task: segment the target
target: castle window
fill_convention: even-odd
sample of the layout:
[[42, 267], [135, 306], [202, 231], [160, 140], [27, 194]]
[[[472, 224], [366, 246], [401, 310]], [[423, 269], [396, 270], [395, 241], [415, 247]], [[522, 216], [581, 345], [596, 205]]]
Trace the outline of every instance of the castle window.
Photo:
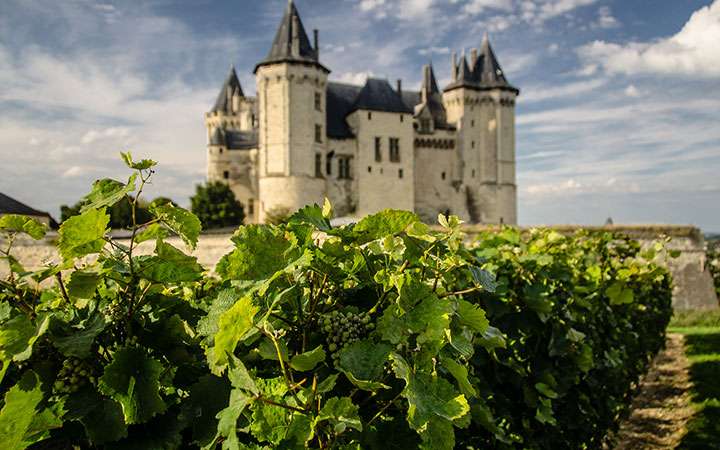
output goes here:
[[338, 158], [338, 179], [351, 179], [351, 168], [350, 164], [351, 158], [346, 156], [339, 157]]
[[389, 144], [390, 162], [400, 162], [400, 157], [399, 138], [389, 138]]
[[474, 127], [475, 123], [475, 121], [473, 120], [471, 120], [471, 127]]
[[248, 215], [254, 215], [254, 200], [255, 199], [252, 198], [248, 199]]
[[475, 169], [473, 169], [471, 175], [472, 178], [475, 178]]
[[322, 143], [322, 126], [318, 124], [316, 124], [315, 127], [315, 142], [318, 143]]
[[318, 111], [322, 111], [322, 94], [318, 92], [316, 92], [314, 98], [314, 105], [316, 110]]
[[322, 154], [320, 153], [316, 153], [315, 156], [315, 176], [317, 177], [321, 177], [322, 175]]
[[475, 141], [471, 141], [471, 148], [473, 148], [474, 150], [475, 146]]
[[368, 112], [367, 116], [368, 120], [372, 120], [372, 113], [370, 112]]
[[372, 172], [372, 168], [373, 167], [369, 166], [367, 168], [368, 173], [371, 173]]
[[403, 169], [399, 169], [398, 172], [398, 178], [402, 179], [403, 177]]
[[229, 171], [225, 170], [224, 172], [223, 170], [223, 178], [225, 179], [229, 179]]
[[441, 179], [444, 180], [446, 179], [446, 172], [442, 172], [441, 175]]
[[326, 161], [326, 173], [327, 175], [331, 175], [332, 171], [332, 159], [334, 155], [334, 151], [332, 151], [327, 154]]
[[381, 137], [375, 137], [375, 145], [374, 149], [375, 153], [375, 160], [376, 162], [380, 162], [382, 161], [381, 148]]
[[404, 115], [401, 114], [400, 117], [400, 122], [404, 122]]
[[221, 146], [219, 149], [219, 153], [222, 154], [223, 153], [223, 149]]

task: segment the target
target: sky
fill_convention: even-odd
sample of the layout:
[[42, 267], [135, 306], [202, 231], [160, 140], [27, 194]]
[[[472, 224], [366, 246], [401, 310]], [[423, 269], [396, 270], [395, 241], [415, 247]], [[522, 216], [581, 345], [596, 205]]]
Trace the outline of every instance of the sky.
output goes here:
[[[306, 30], [320, 29], [320, 61], [332, 70], [331, 79], [361, 84], [367, 76], [403, 79], [403, 86], [418, 88], [423, 64], [432, 61], [441, 87], [449, 82], [451, 51], [470, 53], [486, 32], [509, 81], [521, 90], [516, 106], [518, 207], [520, 224], [602, 224], [609, 216], [617, 223], [665, 223], [694, 224], [706, 231], [720, 231], [720, 0], [296, 0]], [[203, 115], [212, 105], [232, 63], [236, 67], [246, 94], [254, 93], [253, 67], [268, 51], [287, 0], [120, 0], [1, 0], [0, 13], [0, 191], [57, 217], [60, 204], [74, 204], [98, 177], [127, 177], [118, 152], [130, 149], [136, 156], [156, 159], [161, 163], [147, 197], [166, 195], [187, 206], [196, 184], [204, 182], [206, 161]]]

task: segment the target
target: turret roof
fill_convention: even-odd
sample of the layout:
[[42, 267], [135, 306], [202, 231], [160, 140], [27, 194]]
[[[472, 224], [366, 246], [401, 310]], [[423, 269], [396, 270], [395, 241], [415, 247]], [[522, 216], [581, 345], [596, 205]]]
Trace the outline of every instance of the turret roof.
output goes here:
[[289, 0], [287, 7], [276, 34], [269, 52], [265, 59], [256, 65], [255, 72], [261, 66], [274, 63], [289, 62], [296, 62], [317, 65], [327, 72], [330, 71], [318, 63], [318, 49], [314, 49], [311, 44], [299, 15], [298, 11], [293, 1]]
[[444, 128], [447, 124], [446, 111], [442, 101], [442, 98], [438, 88], [437, 83], [432, 64], [429, 64], [423, 67], [423, 79], [421, 87], [421, 101], [424, 101], [431, 114], [436, 128]]
[[230, 72], [223, 85], [215, 103], [215, 104], [211, 110], [213, 112], [219, 111], [226, 112], [230, 112], [232, 109], [232, 97], [237, 94], [241, 97], [245, 97], [239, 80], [234, 67], [231, 65]]
[[511, 85], [507, 80], [503, 71], [493, 51], [486, 32], [483, 38], [480, 53], [473, 67], [469, 68], [464, 54], [457, 66], [457, 78], [444, 88], [445, 91], [461, 87], [484, 90], [491, 89], [499, 89], [512, 91], [518, 94], [519, 90]]

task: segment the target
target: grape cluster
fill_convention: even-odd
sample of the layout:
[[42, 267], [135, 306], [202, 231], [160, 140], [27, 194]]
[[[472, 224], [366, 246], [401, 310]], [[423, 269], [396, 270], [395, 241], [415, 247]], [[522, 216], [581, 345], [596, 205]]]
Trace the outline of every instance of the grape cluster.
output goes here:
[[116, 298], [109, 303], [105, 308], [103, 312], [108, 322], [115, 322], [121, 320], [126, 312], [121, 303], [121, 298]]
[[69, 358], [64, 361], [57, 378], [53, 386], [53, 392], [58, 395], [74, 393], [79, 389], [89, 383], [94, 384], [96, 380], [92, 373], [90, 366], [85, 362], [75, 358]]
[[368, 332], [374, 328], [374, 323], [371, 322], [371, 318], [369, 313], [358, 313], [333, 311], [332, 313], [324, 316], [320, 323], [322, 330], [326, 335], [327, 345], [334, 361], [338, 359], [340, 350], [364, 337]]

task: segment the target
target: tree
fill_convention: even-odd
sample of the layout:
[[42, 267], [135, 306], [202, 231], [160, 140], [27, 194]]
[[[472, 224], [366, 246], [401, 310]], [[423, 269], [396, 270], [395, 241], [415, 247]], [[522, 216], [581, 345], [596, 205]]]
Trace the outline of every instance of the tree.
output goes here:
[[240, 225], [242, 223], [245, 216], [242, 204], [238, 201], [229, 186], [221, 182], [209, 182], [205, 185], [197, 185], [195, 194], [191, 199], [191, 210], [201, 221], [204, 229], [217, 228]]

